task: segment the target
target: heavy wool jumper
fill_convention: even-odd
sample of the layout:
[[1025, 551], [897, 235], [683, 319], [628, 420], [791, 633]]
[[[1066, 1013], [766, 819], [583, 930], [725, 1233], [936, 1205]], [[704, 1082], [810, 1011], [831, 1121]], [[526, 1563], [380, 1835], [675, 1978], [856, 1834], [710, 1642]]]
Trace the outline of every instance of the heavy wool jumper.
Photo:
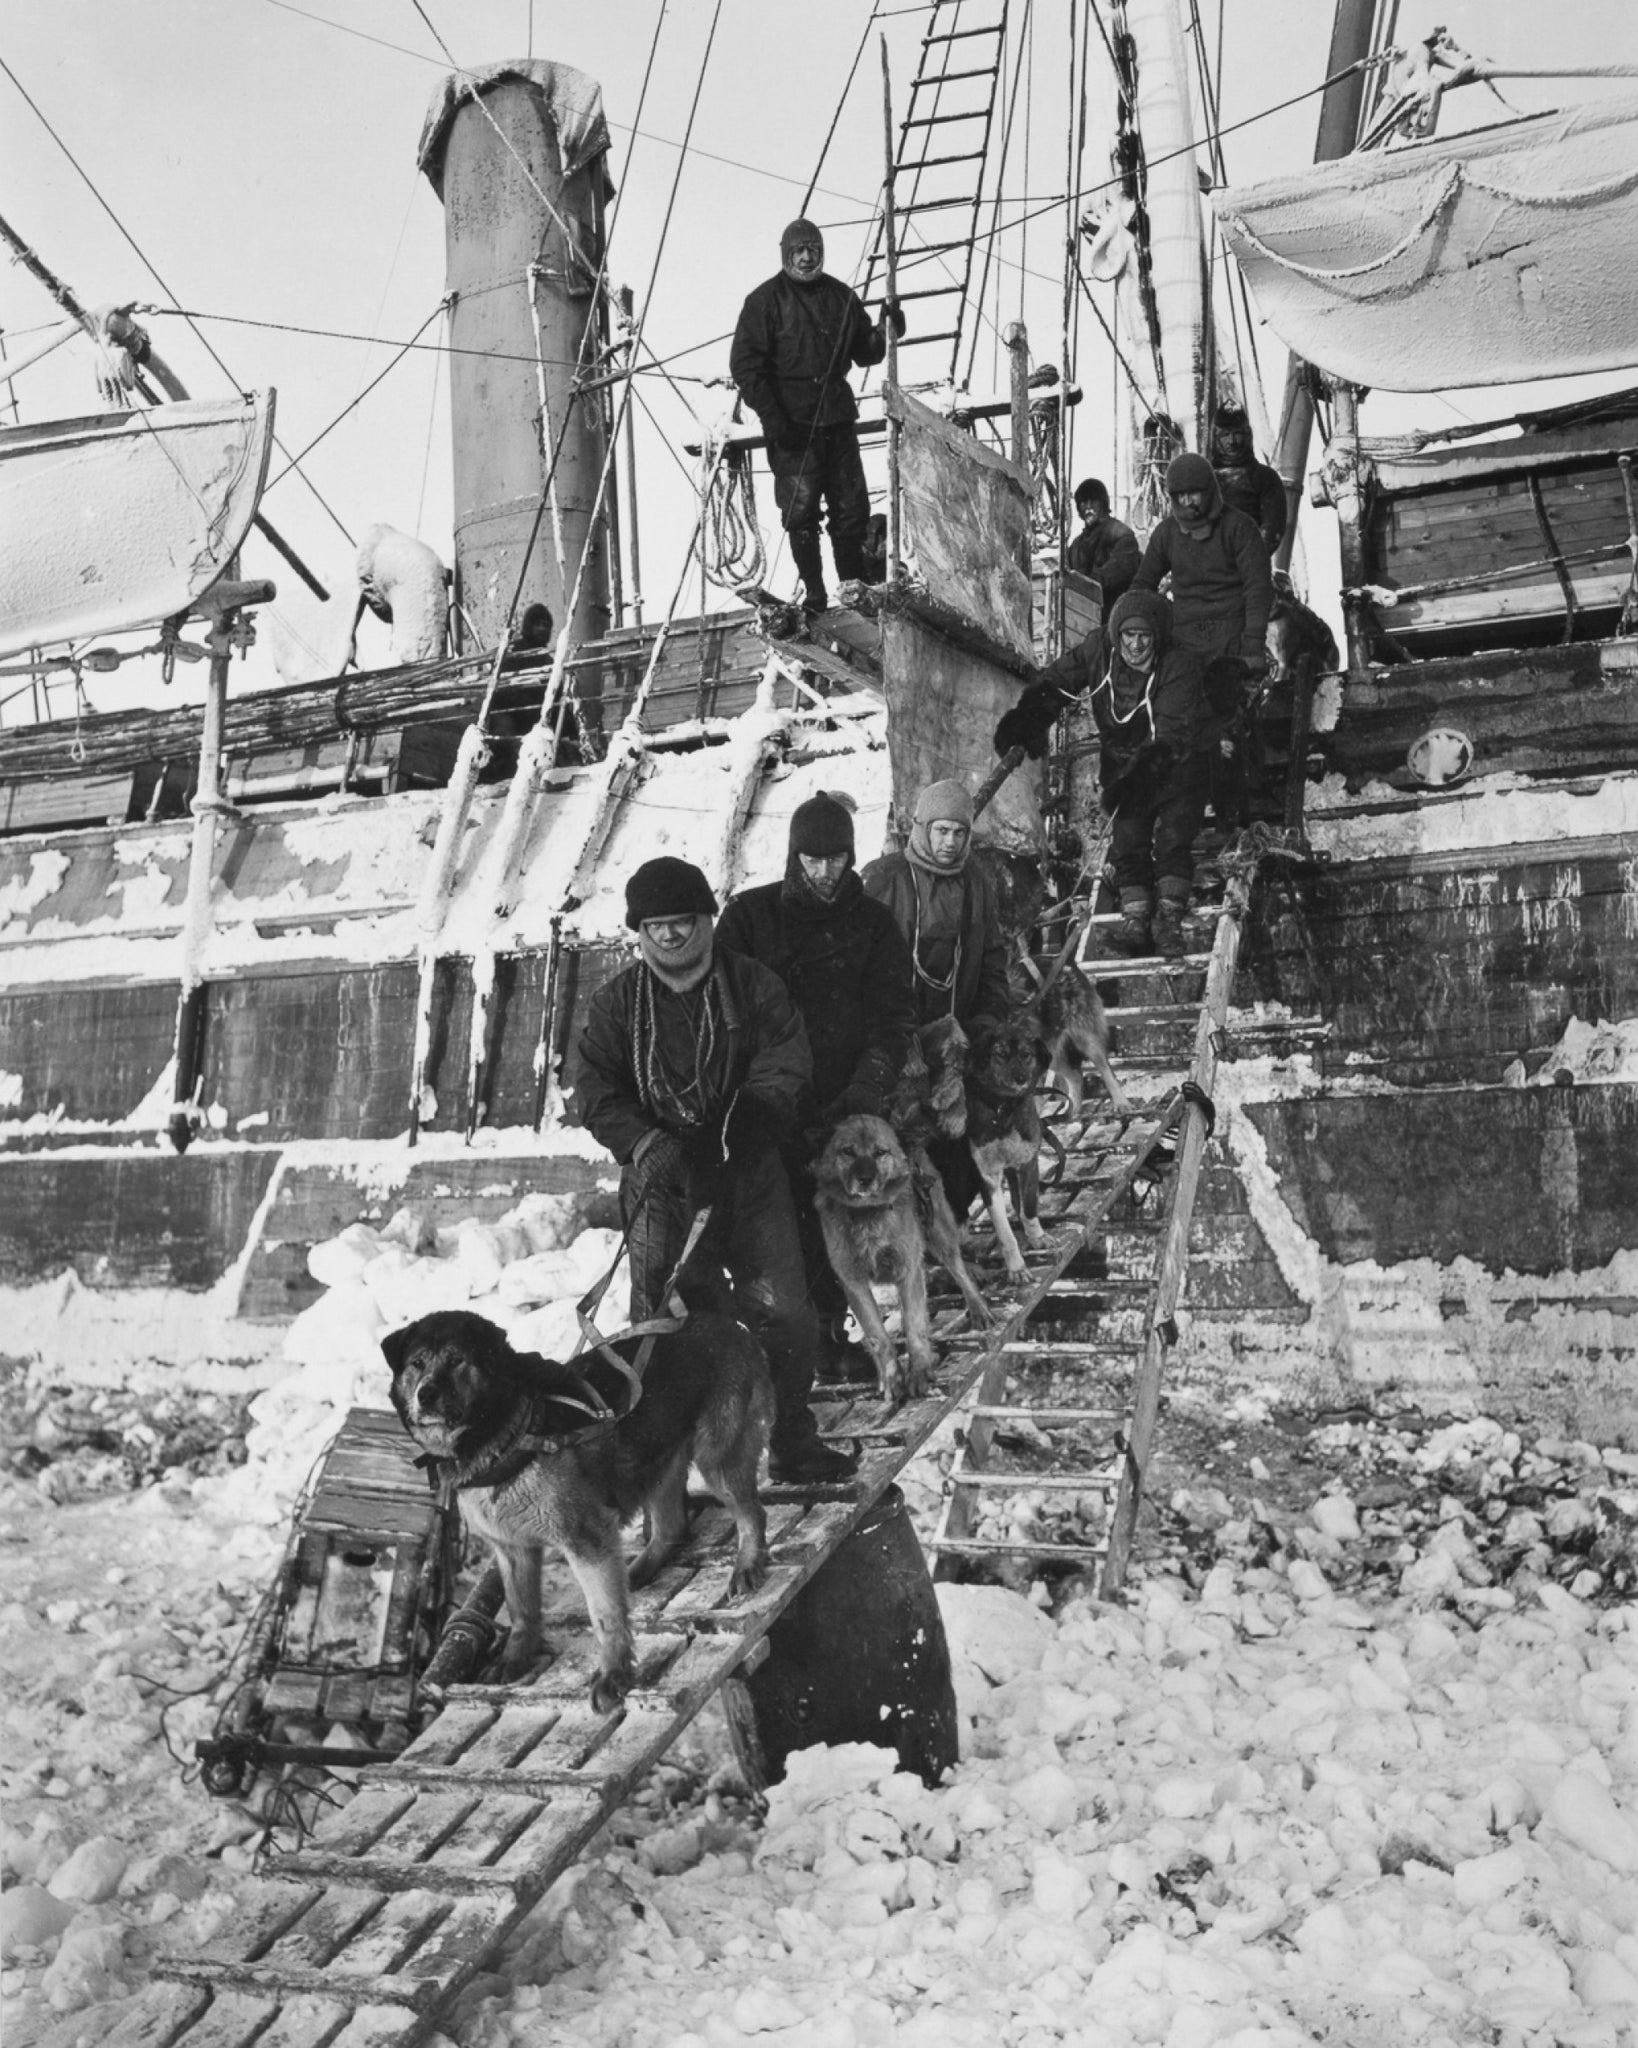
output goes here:
[[1268, 553], [1256, 523], [1226, 505], [1211, 465], [1191, 457], [1191, 484], [1197, 464], [1208, 501], [1202, 516], [1203, 535], [1191, 537], [1173, 512], [1153, 530], [1131, 590], [1157, 592], [1163, 579], [1170, 574], [1175, 644], [1207, 659], [1224, 654], [1261, 664], [1265, 657], [1265, 637], [1273, 596]]

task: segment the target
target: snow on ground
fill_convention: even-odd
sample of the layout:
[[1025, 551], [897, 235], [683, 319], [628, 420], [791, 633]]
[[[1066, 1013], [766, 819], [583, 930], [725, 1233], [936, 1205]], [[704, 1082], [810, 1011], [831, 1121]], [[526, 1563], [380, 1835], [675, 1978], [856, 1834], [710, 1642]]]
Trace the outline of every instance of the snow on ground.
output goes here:
[[[1301, 1503], [1231, 1500], [1216, 1466], [1166, 1500], [1125, 1608], [1070, 1595], [1056, 1611], [1000, 1586], [941, 1588], [963, 1724], [962, 1764], [931, 1791], [864, 1746], [803, 1754], [761, 1807], [744, 1792], [716, 1717], [698, 1723], [581, 1864], [537, 1907], [449, 2024], [462, 2048], [1047, 2048], [1298, 2048], [1298, 2044], [1624, 2048], [1638, 2026], [1638, 1610], [1623, 1602], [1638, 1519], [1638, 1456], [1583, 1444], [1528, 1443], [1487, 1416], [1393, 1427], [1356, 1415], [1309, 1431], [1324, 1460]], [[341, 1405], [384, 1386], [363, 1301], [458, 1284], [470, 1305], [552, 1318], [537, 1289], [578, 1286], [603, 1248], [569, 1216], [532, 1215], [496, 1238], [458, 1229], [435, 1261], [412, 1227], [320, 1248], [332, 1291], [289, 1335], [295, 1373], [252, 1403], [246, 1462], [137, 1460], [97, 1448], [108, 1393], [20, 1404], [32, 1436], [0, 1484], [0, 1649], [6, 1675], [0, 1944], [9, 2048], [74, 2048], [105, 2036], [157, 1948], [192, 1949], [231, 1921], [261, 1827], [257, 1816], [186, 1785], [178, 1765], [217, 1712], [222, 1668], [279, 1554], [291, 1498]], [[1204, 1441], [1277, 1453], [1266, 1401], [1222, 1405], [1198, 1388], [1168, 1426], [1180, 1456]], [[1248, 1479], [1271, 1496], [1282, 1476], [1253, 1455]]]

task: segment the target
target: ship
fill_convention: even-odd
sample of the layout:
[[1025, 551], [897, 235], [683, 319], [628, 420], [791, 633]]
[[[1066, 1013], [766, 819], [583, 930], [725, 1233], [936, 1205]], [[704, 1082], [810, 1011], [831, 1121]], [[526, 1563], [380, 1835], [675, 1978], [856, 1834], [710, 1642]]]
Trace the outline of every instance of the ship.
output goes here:
[[[229, 654], [258, 598], [238, 567], [260, 540], [276, 398], [158, 403], [0, 431], [11, 575], [3, 642], [11, 676], [94, 678], [116, 627], [216, 679], [203, 705], [7, 723], [0, 752], [1, 1267], [13, 1348], [70, 1375], [142, 1356], [224, 1374], [271, 1360], [286, 1322], [315, 1298], [308, 1248], [409, 1202], [487, 1219], [532, 1190], [609, 1189], [609, 1168], [564, 1114], [561, 1067], [590, 995], [625, 958], [619, 880], [645, 852], [687, 849], [722, 893], [779, 871], [790, 810], [819, 787], [848, 789], [873, 852], [924, 779], [989, 770], [988, 725], [1031, 668], [1097, 615], [1057, 566], [1065, 533], [1076, 367], [1013, 348], [1014, 388], [974, 396], [962, 378], [992, 189], [955, 144], [998, 128], [1007, 85], [1004, 9], [942, 2], [922, 41], [894, 131], [902, 299], [912, 319], [894, 385], [865, 393], [865, 444], [908, 447], [904, 601], [834, 609], [803, 639], [756, 599], [639, 623], [635, 478], [620, 478], [621, 382], [641, 335], [598, 267], [612, 145], [594, 80], [538, 59], [452, 75], [434, 94], [416, 159], [445, 204], [457, 508], [448, 636], [436, 656], [256, 691], [227, 690]], [[1165, 411], [1200, 446], [1220, 390], [1247, 400], [1296, 500], [1315, 391], [1330, 430], [1312, 487], [1339, 512], [1348, 658], [1301, 703], [1271, 698], [1267, 816], [1295, 828], [1303, 858], [1258, 894], [1232, 997], [1242, 1096], [1214, 1134], [1196, 1218], [1184, 1355], [1344, 1391], [1387, 1384], [1547, 1406], [1568, 1429], [1625, 1417], [1634, 1333], [1631, 1050], [1635, 861], [1632, 389], [1468, 428], [1372, 437], [1354, 393], [1548, 378], [1628, 360], [1631, 102], [1619, 95], [1452, 135], [1411, 135], [1415, 111], [1356, 149], [1393, 104], [1368, 7], [1338, 17], [1315, 170], [1200, 199], [1219, 162], [1184, 89], [1191, 54], [1170, 6], [1117, 9], [1115, 185], [1070, 238], [1113, 302], [1130, 431], [1119, 496], [1140, 520], [1154, 494], [1140, 423]], [[1070, 734], [1041, 786], [1015, 775], [980, 828], [998, 857], [1072, 888], [1087, 815], [1085, 741]], [[1203, 303], [1199, 250], [1221, 246], [1298, 365], [1275, 423], [1229, 359], [1228, 305]], [[750, 490], [755, 421], [720, 424], [700, 459], [702, 525]], [[87, 533], [74, 507], [93, 489], [131, 505], [155, 559]], [[924, 515], [964, 455], [969, 521]], [[879, 297], [889, 256], [879, 209], [859, 280]], [[558, 623], [546, 646], [518, 644], [530, 605]], [[1507, 253], [1474, 269], [1501, 222]], [[41, 281], [89, 319], [38, 257]]]
[[[359, 555], [356, 612], [391, 611], [395, 661], [245, 691], [229, 682], [276, 576], [314, 576], [261, 503], [278, 426], [276, 393], [191, 399], [128, 319], [88, 310], [9, 225], [13, 249], [145, 405], [0, 429], [1, 659], [44, 711], [54, 677], [72, 680], [75, 715], [5, 725], [0, 760], [0, 1268], [9, 1352], [65, 1379], [172, 1369], [194, 1384], [261, 1385], [333, 1269], [314, 1249], [408, 1227], [407, 1250], [559, 1198], [612, 1223], [617, 1171], [577, 1126], [565, 1063], [593, 994], [631, 958], [621, 890], [637, 861], [668, 850], [697, 861], [720, 896], [782, 872], [791, 812], [820, 789], [853, 802], [862, 858], [895, 842], [925, 781], [960, 776], [983, 798], [978, 838], [1037, 976], [1076, 966], [1102, 987], [1131, 1113], [1089, 1117], [1066, 1152], [1054, 1223], [988, 1334], [941, 1310], [939, 1385], [896, 1417], [854, 1392], [825, 1420], [866, 1447], [856, 1501], [783, 1502], [769, 1611], [736, 1615], [713, 1590], [707, 1537], [642, 1618], [643, 1683], [616, 1716], [586, 1715], [579, 1633], [534, 1686], [415, 1694], [455, 1562], [391, 1424], [356, 1414], [300, 1505], [282, 1580], [207, 1766], [234, 1793], [254, 1762], [333, 1763], [323, 1745], [265, 1741], [268, 1717], [366, 1728], [359, 1797], [281, 1864], [245, 1924], [208, 1955], [162, 1962], [128, 2039], [335, 2026], [413, 2044], [713, 1690], [751, 1760], [784, 1712], [786, 1741], [849, 1738], [823, 1716], [850, 1692], [871, 1740], [887, 1708], [862, 1685], [863, 1642], [889, 1612], [938, 1638], [925, 1571], [1097, 1569], [1118, 1596], [1167, 1385], [1271, 1388], [1290, 1402], [1515, 1413], [1569, 1437], [1632, 1438], [1638, 1313], [1638, 542], [1638, 387], [1511, 404], [1507, 387], [1633, 374], [1638, 101], [1628, 89], [1454, 128], [1447, 104], [1507, 76], [1437, 33], [1388, 46], [1394, 8], [1340, 0], [1311, 167], [1244, 185], [1228, 181], [1205, 38], [1172, 0], [1074, 10], [1070, 73], [1107, 62], [1109, 178], [1071, 155], [1064, 299], [1092, 310], [1120, 371], [1117, 507], [1151, 527], [1169, 452], [1209, 446], [1216, 411], [1241, 405], [1287, 491], [1289, 568], [1303, 503], [1336, 515], [1341, 642], [1291, 593], [1243, 739], [1260, 772], [1203, 836], [1185, 959], [1110, 959], [1094, 737], [1072, 711], [1042, 764], [994, 756], [993, 727], [1043, 663], [1099, 622], [1103, 592], [1064, 566], [1083, 379], [1067, 316], [1056, 361], [1008, 323], [1005, 389], [974, 390], [971, 345], [1027, 44], [1000, 0], [935, 0], [898, 97], [883, 45], [884, 183], [855, 277], [912, 315], [861, 415], [884, 516], [882, 573], [815, 617], [768, 591], [776, 539], [755, 503], [757, 428], [725, 406], [696, 436], [697, 521], [663, 618], [644, 620], [628, 423], [646, 315], [608, 285], [611, 138], [594, 78], [533, 56], [451, 73], [432, 95], [416, 157], [443, 204], [455, 492], [452, 576], [418, 538], [375, 531]], [[1119, 1351], [1136, 1366], [1105, 1469], [1046, 1475], [1003, 1452], [997, 1422], [1074, 1433], [1091, 1409], [1027, 1405], [1033, 1369]], [[913, 1538], [884, 1506], [892, 1476], [960, 1408], [938, 1529]], [[204, 676], [199, 704], [96, 714], [80, 693], [129, 657]], [[1378, 425], [1382, 394], [1502, 391], [1490, 420]], [[952, 1756], [938, 1708], [893, 1696], [901, 1763], [934, 1775]], [[1099, 1531], [993, 1512], [1034, 1485], [1111, 1503]], [[1291, 355], [1282, 399], [1269, 406], [1241, 340], [1253, 307]], [[478, 1587], [436, 1657], [494, 1633]], [[362, 1670], [322, 1662], [341, 1628], [370, 1635]], [[722, 600], [685, 611], [683, 592], [716, 576]]]

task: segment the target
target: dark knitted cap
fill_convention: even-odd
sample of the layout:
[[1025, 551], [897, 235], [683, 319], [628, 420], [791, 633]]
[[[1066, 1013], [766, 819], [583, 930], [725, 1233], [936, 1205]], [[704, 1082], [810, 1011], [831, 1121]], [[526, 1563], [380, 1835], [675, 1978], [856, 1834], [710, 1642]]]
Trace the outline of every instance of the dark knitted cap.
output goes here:
[[789, 224], [782, 233], [780, 245], [782, 259], [787, 259], [793, 246], [799, 242], [810, 242], [818, 244], [822, 256], [824, 245], [822, 232], [815, 224], [803, 217], [798, 217]]
[[1166, 487], [1169, 494], [1194, 491], [1215, 492], [1216, 480], [1212, 466], [1205, 457], [1196, 453], [1186, 451], [1173, 458], [1166, 472]]
[[821, 792], [802, 803], [792, 815], [789, 844], [790, 853], [817, 858], [855, 852], [855, 835], [853, 814], [848, 804], [829, 792]]
[[703, 872], [691, 863], [666, 855], [644, 863], [629, 877], [626, 887], [626, 923], [632, 930], [653, 919], [718, 914], [718, 903]]
[[1094, 477], [1083, 480], [1075, 486], [1074, 502], [1078, 509], [1087, 499], [1096, 499], [1107, 508], [1110, 504], [1110, 495], [1107, 487], [1100, 479]]

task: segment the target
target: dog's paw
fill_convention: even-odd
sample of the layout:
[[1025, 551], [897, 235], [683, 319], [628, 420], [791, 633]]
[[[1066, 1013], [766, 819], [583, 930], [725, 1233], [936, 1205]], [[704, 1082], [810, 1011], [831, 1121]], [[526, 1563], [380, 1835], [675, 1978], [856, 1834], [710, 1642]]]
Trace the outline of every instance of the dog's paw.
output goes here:
[[764, 1585], [768, 1576], [769, 1562], [765, 1554], [737, 1565], [731, 1576], [728, 1589], [728, 1600], [737, 1600], [755, 1593]]
[[612, 1713], [620, 1707], [630, 1689], [632, 1678], [630, 1668], [600, 1672], [591, 1687], [590, 1697], [593, 1710], [600, 1714]]
[[1023, 1230], [1026, 1241], [1032, 1246], [1041, 1247], [1048, 1243], [1048, 1234], [1037, 1218], [1029, 1218], [1024, 1221]]
[[891, 1364], [881, 1368], [878, 1381], [880, 1398], [885, 1409], [891, 1411], [901, 1407], [909, 1396], [910, 1386], [910, 1375], [906, 1367], [895, 1359]]

